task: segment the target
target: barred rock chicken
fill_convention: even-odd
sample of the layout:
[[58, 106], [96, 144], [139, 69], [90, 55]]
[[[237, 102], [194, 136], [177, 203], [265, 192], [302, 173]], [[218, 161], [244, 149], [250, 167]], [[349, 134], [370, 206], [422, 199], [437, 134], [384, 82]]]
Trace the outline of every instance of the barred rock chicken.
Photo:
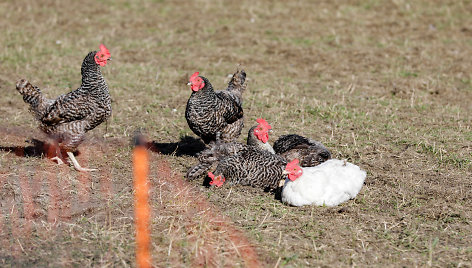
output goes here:
[[344, 160], [331, 159], [314, 167], [306, 167], [302, 168], [302, 175], [295, 179], [289, 177], [286, 179], [281, 193], [282, 201], [294, 206], [313, 205], [321, 206], [323, 205], [330, 206], [335, 206], [348, 200], [356, 197], [363, 185], [366, 176], [366, 172], [362, 170], [357, 166]]
[[[210, 172], [207, 175], [213, 180], [210, 184], [215, 183], [216, 186], [221, 186], [226, 179], [232, 184], [239, 184], [262, 188], [267, 191], [272, 191], [279, 188], [279, 182], [284, 179], [287, 175], [293, 179], [301, 175], [301, 170], [298, 166], [294, 168], [292, 163], [287, 163], [286, 159], [279, 155], [275, 154], [267, 148], [271, 146], [267, 144], [268, 138], [268, 132], [272, 127], [264, 120], [258, 119], [259, 125], [252, 128], [249, 132], [249, 137], [253, 136], [257, 137], [259, 146], [250, 145], [246, 146], [235, 154], [224, 157], [218, 160], [218, 164], [214, 173]], [[248, 144], [256, 143], [256, 139], [250, 141], [248, 137]]]
[[258, 125], [252, 127], [248, 132], [247, 145], [237, 142], [230, 142], [226, 143], [221, 141], [219, 133], [217, 135], [216, 142], [211, 144], [209, 148], [199, 153], [198, 157], [199, 163], [193, 167], [190, 168], [187, 173], [187, 178], [191, 179], [195, 179], [203, 175], [206, 175], [208, 171], [213, 165], [218, 164], [218, 161], [226, 157], [237, 154], [246, 149], [246, 147], [251, 146], [259, 150], [265, 150], [273, 153], [273, 149], [268, 142], [269, 136], [268, 132], [270, 131], [271, 127], [264, 119], [257, 119]]
[[[19, 92], [23, 97], [23, 100], [30, 105], [30, 110], [38, 121], [40, 129], [59, 144], [60, 148], [66, 151], [76, 170], [81, 171], [91, 171], [95, 170], [81, 167], [75, 158], [73, 153], [84, 138], [86, 132], [94, 128], [110, 117], [111, 113], [111, 99], [109, 94], [108, 87], [101, 73], [100, 68], [106, 65], [107, 61], [111, 59], [108, 49], [102, 44], [99, 51], [90, 52], [83, 61], [81, 69], [82, 79], [82, 83], [79, 88], [66, 94], [59, 96], [56, 100], [47, 99], [42, 93], [40, 89], [24, 79], [17, 82], [16, 87]], [[63, 163], [60, 149], [57, 156], [53, 158], [59, 165]]]
[[283, 135], [274, 143], [273, 148], [276, 153], [282, 156], [288, 160], [286, 161], [291, 161], [295, 159], [299, 159], [302, 167], [309, 167], [318, 165], [322, 163], [331, 158], [331, 154], [329, 150], [321, 143], [317, 141], [309, 139], [299, 135], [295, 134], [290, 134], [288, 135]]
[[276, 190], [279, 186], [280, 181], [285, 179], [286, 175], [296, 178], [301, 174], [301, 168], [296, 169], [292, 168], [290, 164], [283, 157], [269, 152], [256, 149], [253, 147], [249, 146], [237, 154], [225, 158], [220, 161], [214, 173], [209, 172], [208, 175], [211, 179], [213, 176], [213, 181], [223, 181], [228, 180], [232, 184], [238, 184], [261, 188], [267, 191], [271, 191]]
[[185, 114], [186, 119], [191, 130], [203, 140], [207, 144], [216, 140], [216, 133], [221, 132], [221, 138], [224, 142], [228, 142], [237, 138], [240, 134], [243, 126], [242, 94], [246, 86], [245, 84], [246, 74], [243, 70], [238, 70], [233, 76], [226, 90], [215, 91], [207, 78], [200, 76], [198, 72], [194, 73], [190, 78], [188, 83], [191, 87], [192, 93], [187, 103]]

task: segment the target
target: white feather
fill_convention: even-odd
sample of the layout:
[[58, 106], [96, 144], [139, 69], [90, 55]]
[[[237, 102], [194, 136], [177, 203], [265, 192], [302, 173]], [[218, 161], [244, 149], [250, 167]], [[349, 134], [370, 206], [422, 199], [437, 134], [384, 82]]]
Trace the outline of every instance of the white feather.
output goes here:
[[303, 174], [294, 181], [286, 180], [282, 193], [282, 201], [294, 206], [313, 205], [321, 206], [323, 205], [330, 206], [335, 206], [350, 199], [355, 198], [362, 186], [366, 177], [366, 172], [362, 170], [357, 166], [343, 160], [331, 159], [315, 167], [308, 167], [302, 168]]

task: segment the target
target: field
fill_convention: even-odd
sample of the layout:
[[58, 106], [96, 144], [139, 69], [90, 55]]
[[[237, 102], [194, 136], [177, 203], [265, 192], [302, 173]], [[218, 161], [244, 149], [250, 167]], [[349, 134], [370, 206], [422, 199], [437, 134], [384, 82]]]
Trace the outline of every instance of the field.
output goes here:
[[[389, 266], [472, 267], [472, 28], [472, 1], [406, 1], [402, 0], [332, 1], [212, 1], [208, 0], [188, 1], [53, 1], [0, 1], [0, 126], [0, 267], [52, 267], [73, 266], [126, 267], [135, 266], [131, 140], [136, 130], [141, 130], [162, 152], [151, 151], [152, 256], [155, 267], [228, 266], [301, 267]], [[194, 154], [203, 147], [188, 127], [183, 114], [190, 91], [187, 78], [197, 70], [217, 88], [223, 88], [236, 68], [243, 68], [248, 74], [248, 87], [244, 95], [245, 126], [241, 140], [258, 117], [263, 117], [274, 127], [270, 143], [282, 134], [296, 133], [321, 141], [331, 150], [335, 158], [347, 159], [367, 171], [367, 179], [357, 198], [335, 207], [289, 207], [262, 190], [245, 187], [206, 188], [201, 181], [188, 181], [182, 176], [196, 161]], [[52, 98], [80, 86], [80, 65], [87, 52], [98, 49], [100, 42], [109, 47], [113, 60], [102, 69], [113, 99], [113, 113], [110, 120], [88, 133], [86, 141], [81, 145], [78, 159], [84, 166], [100, 169], [89, 174], [78, 173], [68, 166], [58, 166], [40, 153], [46, 140], [15, 88], [17, 79], [26, 78]]]

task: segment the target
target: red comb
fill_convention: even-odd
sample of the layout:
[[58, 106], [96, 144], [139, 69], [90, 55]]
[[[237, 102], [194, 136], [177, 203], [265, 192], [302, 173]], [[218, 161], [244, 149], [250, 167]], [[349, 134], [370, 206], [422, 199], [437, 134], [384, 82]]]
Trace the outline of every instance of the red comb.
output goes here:
[[285, 169], [288, 173], [288, 178], [292, 181], [296, 180], [299, 177], [303, 174], [303, 171], [299, 165], [299, 161], [298, 159], [294, 159], [286, 165], [286, 169]]
[[215, 176], [214, 175], [212, 172], [208, 172], [208, 177], [212, 179], [213, 180]]
[[262, 118], [259, 118], [255, 121], [258, 123], [263, 127], [267, 129], [268, 130], [270, 130], [272, 128], [270, 124], [268, 124], [266, 120]]
[[100, 51], [104, 53], [108, 53], [109, 55], [109, 50], [107, 49], [105, 45], [101, 44], [100, 43], [99, 49], [100, 47]]
[[254, 134], [258, 139], [264, 143], [265, 143], [269, 140], [269, 136], [268, 132], [271, 128], [271, 126], [263, 119], [261, 118], [259, 118], [255, 121], [259, 123], [257, 127], [254, 130]]
[[224, 183], [225, 182], [225, 178], [221, 175], [219, 175], [215, 178], [214, 174], [212, 172], [208, 172], [208, 177], [212, 178], [211, 179], [211, 182], [209, 184], [217, 187], [221, 187]]
[[189, 81], [193, 81], [195, 78], [199, 76], [199, 72], [195, 72], [190, 78]]
[[107, 61], [111, 56], [111, 55], [108, 49], [102, 44], [100, 44], [99, 49], [100, 47], [100, 51], [98, 51], [95, 55], [95, 61], [98, 65], [103, 66], [105, 66], [107, 62]]

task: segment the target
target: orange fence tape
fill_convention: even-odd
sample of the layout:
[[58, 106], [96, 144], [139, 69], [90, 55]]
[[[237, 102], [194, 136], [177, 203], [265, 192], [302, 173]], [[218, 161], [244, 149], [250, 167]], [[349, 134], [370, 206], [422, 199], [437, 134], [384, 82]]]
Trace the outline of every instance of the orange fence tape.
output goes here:
[[149, 170], [149, 158], [147, 150], [142, 146], [136, 146], [133, 152], [134, 181], [135, 197], [135, 215], [136, 237], [136, 261], [137, 267], [142, 268], [151, 267], [150, 244], [150, 233], [149, 229], [150, 217], [150, 208], [148, 200], [149, 194], [148, 174]]

